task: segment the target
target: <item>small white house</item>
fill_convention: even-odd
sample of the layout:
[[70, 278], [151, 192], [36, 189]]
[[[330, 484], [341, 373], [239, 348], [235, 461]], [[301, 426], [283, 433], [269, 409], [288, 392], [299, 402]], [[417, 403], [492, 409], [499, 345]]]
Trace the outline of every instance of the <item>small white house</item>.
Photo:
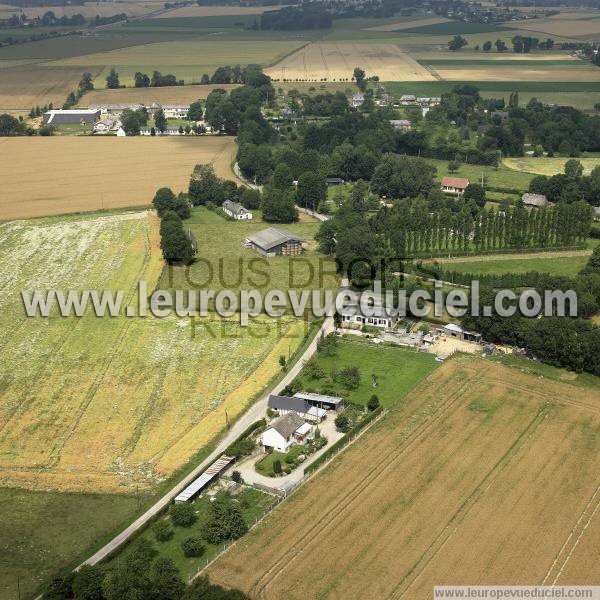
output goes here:
[[94, 124], [94, 133], [105, 134], [111, 132], [116, 132], [121, 128], [122, 124], [118, 118], [114, 117], [107, 117], [99, 121]]
[[284, 453], [291, 447], [298, 443], [303, 443], [312, 435], [312, 427], [307, 423], [295, 412], [291, 412], [273, 421], [269, 428], [263, 432], [261, 442], [266, 452], [276, 451]]
[[[347, 307], [341, 311], [342, 327], [360, 326], [364, 325], [377, 327], [386, 330], [393, 329], [397, 323], [398, 319], [398, 311], [392, 310], [388, 311], [385, 307], [379, 306], [372, 306], [369, 311], [362, 311], [360, 304]], [[370, 314], [363, 314], [366, 312]]]
[[361, 107], [364, 102], [365, 98], [363, 94], [361, 93], [354, 93], [351, 99], [351, 106], [355, 108]]
[[253, 217], [252, 213], [240, 204], [229, 200], [225, 200], [222, 205], [222, 209], [227, 215], [236, 220], [251, 220]]
[[405, 131], [410, 131], [412, 127], [411, 121], [406, 119], [394, 119], [389, 121], [391, 126], [396, 130]]

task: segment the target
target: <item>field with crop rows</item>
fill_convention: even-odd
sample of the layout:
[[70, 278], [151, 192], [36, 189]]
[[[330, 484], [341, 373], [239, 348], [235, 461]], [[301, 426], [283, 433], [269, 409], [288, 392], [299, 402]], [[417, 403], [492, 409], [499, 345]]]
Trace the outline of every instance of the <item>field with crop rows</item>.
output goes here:
[[351, 80], [354, 68], [358, 66], [365, 70], [367, 75], [376, 74], [383, 81], [394, 80], [399, 81], [430, 80], [434, 77], [411, 57], [394, 44], [362, 43], [313, 43], [288, 56], [265, 72], [277, 80], [304, 80], [319, 81], [323, 79], [330, 81], [341, 80]]
[[[170, 185], [176, 192], [186, 190], [195, 163], [212, 163], [218, 175], [234, 179], [230, 166], [236, 151], [235, 138], [214, 136], [168, 137], [78, 137], [34, 137], [0, 138], [0, 151], [5, 158], [0, 163], [0, 179], [6, 182], [4, 195], [0, 203], [0, 220], [88, 211], [101, 209], [149, 205], [157, 188]], [[30, 172], [35, 164], [35, 178]]]
[[305, 598], [308, 572], [312, 597], [333, 599], [350, 597], [430, 599], [435, 584], [593, 584], [600, 576], [598, 527], [600, 500], [600, 392], [534, 376], [489, 361], [459, 357], [433, 372], [402, 402], [391, 409], [387, 416], [209, 567], [208, 574], [215, 582], [237, 587], [259, 598]]

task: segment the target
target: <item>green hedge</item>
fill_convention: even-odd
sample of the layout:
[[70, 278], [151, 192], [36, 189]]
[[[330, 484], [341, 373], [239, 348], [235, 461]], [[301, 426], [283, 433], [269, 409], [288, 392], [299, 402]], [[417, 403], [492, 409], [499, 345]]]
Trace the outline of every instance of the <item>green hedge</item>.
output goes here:
[[313, 472], [344, 447], [357, 436], [359, 432], [363, 429], [383, 412], [383, 408], [381, 406], [369, 414], [352, 428], [341, 438], [333, 444], [320, 456], [312, 463], [304, 469], [304, 475], [307, 475]]
[[267, 419], [263, 418], [258, 420], [252, 424], [231, 444], [227, 448], [224, 453], [227, 455], [237, 455], [238, 453], [236, 446], [241, 442], [247, 438], [255, 431], [261, 428], [266, 426], [266, 420]]

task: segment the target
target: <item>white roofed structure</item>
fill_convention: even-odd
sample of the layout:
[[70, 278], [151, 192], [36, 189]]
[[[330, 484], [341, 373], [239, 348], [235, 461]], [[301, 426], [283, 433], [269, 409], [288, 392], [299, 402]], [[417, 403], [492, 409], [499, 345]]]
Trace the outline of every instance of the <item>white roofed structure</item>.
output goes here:
[[186, 502], [193, 498], [226, 468], [235, 458], [223, 454], [218, 460], [213, 463], [210, 467], [188, 486], [175, 498], [175, 502]]

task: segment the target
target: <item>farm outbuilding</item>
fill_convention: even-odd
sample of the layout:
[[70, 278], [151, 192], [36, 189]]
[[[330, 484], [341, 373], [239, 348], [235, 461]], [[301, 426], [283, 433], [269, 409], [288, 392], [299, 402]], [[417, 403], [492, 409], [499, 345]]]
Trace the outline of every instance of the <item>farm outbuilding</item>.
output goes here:
[[210, 466], [196, 479], [174, 498], [176, 503], [187, 502], [194, 498], [210, 483], [224, 471], [235, 458], [225, 455], [223, 455]]
[[344, 398], [339, 397], [307, 392], [298, 392], [294, 394], [294, 398], [299, 398], [305, 401], [312, 406], [327, 410], [340, 411], [344, 406]]
[[50, 124], [54, 125], [59, 124], [92, 124], [99, 120], [101, 113], [100, 109], [79, 109], [75, 110], [50, 110], [44, 113], [43, 118], [44, 125]]
[[256, 234], [247, 238], [246, 242], [246, 246], [252, 248], [267, 257], [278, 255], [293, 256], [301, 254], [303, 239], [287, 231], [273, 228], [269, 228], [259, 232]]
[[270, 395], [268, 402], [268, 408], [275, 410], [281, 415], [294, 413], [300, 416], [305, 420], [317, 423], [321, 422], [326, 416], [326, 410], [321, 408], [301, 397], [295, 397], [274, 395]]
[[530, 193], [525, 193], [522, 197], [523, 205], [534, 208], [541, 208], [546, 207], [549, 203], [546, 196], [542, 194]]

